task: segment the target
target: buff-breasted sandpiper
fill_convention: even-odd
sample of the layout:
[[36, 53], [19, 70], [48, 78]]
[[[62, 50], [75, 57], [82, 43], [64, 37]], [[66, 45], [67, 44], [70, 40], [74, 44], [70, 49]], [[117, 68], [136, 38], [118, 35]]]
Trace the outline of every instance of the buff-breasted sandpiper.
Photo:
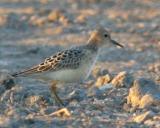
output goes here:
[[110, 34], [107, 30], [102, 27], [99, 27], [92, 32], [89, 39], [86, 44], [61, 51], [48, 58], [47, 58], [41, 63], [37, 65], [23, 71], [16, 73], [13, 74], [14, 77], [23, 76], [31, 76], [41, 78], [50, 81], [52, 81], [51, 87], [51, 91], [54, 97], [55, 101], [62, 105], [64, 105], [63, 104], [62, 100], [58, 97], [56, 89], [57, 82], [70, 83], [79, 82], [84, 80], [87, 79], [90, 74], [91, 71], [93, 66], [94, 66], [100, 52], [101, 52], [101, 48], [106, 46], [106, 48], [111, 46], [113, 45], [117, 45], [121, 47], [123, 47], [122, 45], [111, 39], [111, 35]]

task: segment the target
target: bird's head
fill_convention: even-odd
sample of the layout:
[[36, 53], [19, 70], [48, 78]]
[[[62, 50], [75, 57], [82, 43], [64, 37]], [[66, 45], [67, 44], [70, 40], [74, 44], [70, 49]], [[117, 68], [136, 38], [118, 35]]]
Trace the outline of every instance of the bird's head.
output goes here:
[[122, 48], [123, 48], [123, 45], [122, 45], [114, 40], [112, 39], [110, 34], [107, 30], [100, 26], [96, 29], [96, 30], [92, 32], [89, 40], [88, 43], [96, 45], [101, 48], [102, 47], [106, 46], [109, 47], [113, 45], [115, 45], [116, 47], [116, 45]]

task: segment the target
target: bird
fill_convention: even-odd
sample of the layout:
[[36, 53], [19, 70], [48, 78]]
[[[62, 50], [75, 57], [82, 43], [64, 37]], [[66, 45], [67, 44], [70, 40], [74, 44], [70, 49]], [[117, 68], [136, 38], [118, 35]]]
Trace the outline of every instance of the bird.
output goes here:
[[111, 34], [108, 30], [101, 26], [99, 26], [93, 31], [91, 33], [88, 40], [85, 44], [77, 46], [72, 47], [68, 49], [65, 49], [54, 54], [48, 58], [47, 58], [39, 64], [31, 67], [32, 68], [25, 69], [19, 72], [13, 73], [12, 76], [15, 77], [25, 77], [29, 76], [35, 78], [39, 78], [51, 82], [50, 87], [51, 93], [55, 101], [60, 105], [64, 106], [64, 104], [60, 97], [58, 96], [57, 91], [57, 87], [58, 83], [76, 83], [81, 82], [87, 79], [91, 72], [93, 67], [95, 64], [102, 50], [100, 49], [105, 48], [107, 49], [113, 45], [116, 45], [122, 48], [124, 47], [124, 46], [111, 38]]

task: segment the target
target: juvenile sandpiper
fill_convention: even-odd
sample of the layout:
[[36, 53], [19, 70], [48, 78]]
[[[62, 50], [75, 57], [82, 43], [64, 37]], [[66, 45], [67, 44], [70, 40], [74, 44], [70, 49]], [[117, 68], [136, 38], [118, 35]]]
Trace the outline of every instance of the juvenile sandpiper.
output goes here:
[[35, 77], [49, 81], [52, 83], [50, 87], [51, 87], [51, 92], [56, 102], [61, 105], [64, 105], [62, 101], [57, 94], [57, 86], [56, 88], [57, 83], [71, 83], [80, 82], [88, 78], [93, 67], [94, 66], [100, 52], [101, 52], [101, 48], [106, 46], [106, 48], [115, 45], [122, 47], [124, 46], [115, 41], [111, 39], [110, 33], [107, 30], [100, 26], [92, 32], [89, 39], [86, 44], [61, 51], [48, 58], [46, 58], [43, 62], [28, 69], [13, 74], [12, 76], [16, 77], [23, 76], [28, 76]]

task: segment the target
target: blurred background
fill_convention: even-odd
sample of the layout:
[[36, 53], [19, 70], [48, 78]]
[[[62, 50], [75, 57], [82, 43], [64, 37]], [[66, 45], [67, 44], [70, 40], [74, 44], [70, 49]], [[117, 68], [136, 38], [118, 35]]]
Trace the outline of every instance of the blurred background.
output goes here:
[[[125, 45], [125, 50], [112, 48], [104, 50], [103, 56], [101, 56], [101, 61], [107, 68], [111, 63], [112, 65], [109, 70], [113, 70], [117, 72], [124, 69], [137, 74], [137, 72], [142, 75], [148, 75], [148, 73], [142, 74], [146, 70], [151, 69], [158, 65], [160, 58], [159, 54], [160, 44], [160, 25], [159, 27], [160, 19], [160, 2], [157, 0], [141, 0], [143, 1], [135, 0], [89, 0], [36, 0], [0, 0], [0, 49], [0, 61], [1, 69], [5, 69], [13, 71], [23, 67], [27, 64], [29, 66], [39, 61], [57, 51], [64, 48], [74, 45], [86, 43], [86, 42], [89, 37], [89, 32], [94, 29], [99, 24], [110, 30], [112, 38]], [[32, 62], [28, 61], [31, 57], [33, 58]]]

